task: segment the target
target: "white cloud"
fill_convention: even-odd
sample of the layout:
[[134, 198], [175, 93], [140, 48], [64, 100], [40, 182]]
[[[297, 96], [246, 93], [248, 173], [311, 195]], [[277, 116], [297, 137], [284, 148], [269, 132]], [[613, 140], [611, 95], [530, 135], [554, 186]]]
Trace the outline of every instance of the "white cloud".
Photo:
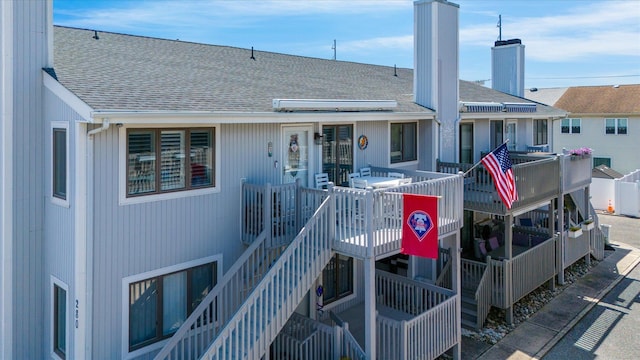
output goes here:
[[64, 15], [71, 18], [56, 24], [77, 27], [107, 27], [113, 29], [130, 29], [148, 26], [172, 26], [176, 27], [209, 25], [214, 24], [233, 27], [260, 18], [275, 16], [296, 16], [312, 14], [372, 14], [405, 9], [410, 6], [411, 0], [380, 1], [376, 0], [301, 0], [238, 0], [234, 1], [216, 0], [204, 0], [198, 1], [190, 0], [188, 1], [147, 1], [115, 2], [115, 6], [107, 8], [88, 11], [84, 9], [72, 10], [54, 10], [56, 14]]
[[[566, 14], [557, 14], [539, 17], [511, 18], [509, 22], [503, 22], [503, 39], [520, 38], [525, 46], [527, 59], [552, 62], [569, 62], [588, 56], [640, 56], [640, 7], [636, 1], [624, 1], [620, 2], [606, 1], [583, 6], [579, 3], [572, 3], [579, 6], [570, 9]], [[486, 23], [459, 29], [461, 46], [486, 46], [496, 39], [496, 23]]]

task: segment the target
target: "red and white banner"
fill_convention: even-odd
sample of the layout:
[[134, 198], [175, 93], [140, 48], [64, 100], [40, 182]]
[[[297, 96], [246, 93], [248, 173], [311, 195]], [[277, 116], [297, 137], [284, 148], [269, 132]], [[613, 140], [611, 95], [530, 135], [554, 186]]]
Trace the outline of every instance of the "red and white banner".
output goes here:
[[438, 259], [438, 215], [437, 211], [438, 207], [438, 197], [434, 196], [407, 194], [403, 194], [403, 217], [401, 253], [411, 255], [435, 259]]

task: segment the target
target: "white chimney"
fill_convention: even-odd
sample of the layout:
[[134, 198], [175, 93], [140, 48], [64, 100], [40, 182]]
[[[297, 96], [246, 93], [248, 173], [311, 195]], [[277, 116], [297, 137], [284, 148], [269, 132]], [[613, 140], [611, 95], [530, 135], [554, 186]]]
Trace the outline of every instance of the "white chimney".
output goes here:
[[497, 41], [492, 49], [492, 88], [496, 90], [516, 96], [524, 97], [524, 52], [525, 46], [522, 44], [520, 39], [509, 39], [511, 40]]
[[414, 99], [416, 103], [437, 111], [436, 119], [440, 122], [439, 147], [438, 157], [443, 161], [456, 161], [457, 147], [457, 130], [459, 114], [458, 110], [459, 90], [459, 52], [458, 19], [459, 5], [443, 0], [419, 0], [414, 2]]

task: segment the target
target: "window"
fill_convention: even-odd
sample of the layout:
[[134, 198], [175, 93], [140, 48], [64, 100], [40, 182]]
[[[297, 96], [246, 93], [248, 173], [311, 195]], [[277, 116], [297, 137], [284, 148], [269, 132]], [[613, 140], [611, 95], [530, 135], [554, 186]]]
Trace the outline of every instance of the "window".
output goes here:
[[67, 124], [64, 122], [54, 122], [52, 129], [52, 197], [59, 202], [66, 203], [67, 197], [67, 165], [68, 161], [67, 154]]
[[566, 118], [562, 119], [561, 127], [561, 131], [562, 133], [571, 134], [579, 134], [581, 131], [581, 119], [577, 118]]
[[53, 327], [52, 331], [53, 339], [53, 345], [52, 349], [54, 354], [61, 359], [65, 359], [67, 351], [67, 290], [62, 285], [53, 280], [53, 291], [52, 295], [53, 299]]
[[473, 141], [473, 123], [461, 123], [460, 126], [460, 132], [459, 134], [460, 140], [459, 144], [460, 148], [460, 162], [468, 164], [474, 164], [474, 157], [473, 150], [474, 146]]
[[417, 160], [417, 123], [392, 123], [390, 127], [391, 131], [390, 141], [391, 163], [396, 163]]
[[544, 145], [548, 143], [548, 134], [547, 119], [534, 119], [534, 145]]
[[352, 294], [353, 292], [353, 258], [337, 254], [330, 260], [330, 261], [323, 271], [323, 303], [325, 305], [338, 300]]
[[193, 129], [127, 129], [127, 197], [187, 190], [210, 187], [215, 186], [214, 159], [214, 145], [215, 128], [195, 128]]
[[135, 350], [169, 337], [175, 332], [217, 283], [217, 262], [211, 262], [187, 269], [143, 279], [128, 284], [129, 344], [129, 351]]
[[627, 134], [627, 118], [606, 118], [605, 121], [605, 134]]
[[490, 133], [491, 149], [495, 149], [503, 143], [504, 139], [503, 131], [504, 127], [504, 121], [500, 120], [494, 120], [490, 122]]
[[593, 160], [593, 166], [594, 168], [601, 165], [604, 165], [610, 168], [611, 166], [611, 160], [610, 158], [600, 157], [594, 157]]

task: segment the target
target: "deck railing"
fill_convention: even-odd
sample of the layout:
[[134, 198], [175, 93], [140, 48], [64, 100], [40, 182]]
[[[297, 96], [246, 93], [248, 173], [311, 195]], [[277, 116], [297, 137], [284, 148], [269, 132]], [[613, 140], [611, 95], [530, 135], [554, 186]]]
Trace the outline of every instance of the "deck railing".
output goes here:
[[453, 296], [435, 307], [407, 321], [400, 321], [378, 314], [376, 320], [376, 351], [379, 359], [434, 359], [443, 354], [457, 342], [460, 318], [456, 310], [459, 301], [457, 296]]
[[376, 295], [377, 303], [398, 311], [412, 315], [417, 315], [434, 307], [455, 294], [450, 290], [410, 279], [403, 276], [397, 275], [383, 271], [376, 270]]
[[366, 258], [369, 251], [373, 251], [373, 256], [379, 257], [398, 252], [400, 248], [402, 225], [403, 193], [438, 196], [442, 198], [438, 203], [438, 234], [443, 235], [453, 233], [462, 226], [462, 216], [463, 212], [462, 177], [442, 174], [436, 178], [431, 173], [414, 171], [411, 176], [417, 176], [421, 181], [386, 189], [367, 190], [341, 187], [333, 187], [328, 191], [335, 202], [336, 212], [336, 241], [333, 247], [338, 251], [359, 258]]
[[461, 259], [461, 288], [469, 290], [476, 289], [482, 278], [485, 272], [487, 264], [467, 259]]
[[312, 284], [322, 272], [332, 255], [331, 242], [332, 227], [335, 222], [335, 212], [327, 198], [295, 238], [269, 270], [246, 300], [229, 320], [203, 356], [204, 359], [219, 359], [260, 358], [268, 351], [269, 346], [291, 315]]
[[242, 228], [242, 241], [246, 244], [251, 244], [265, 228], [265, 219], [270, 219], [271, 231], [267, 233], [267, 243], [273, 246], [285, 246], [297, 235], [301, 225], [305, 223], [328, 196], [327, 191], [302, 187], [299, 183], [293, 183], [276, 185], [266, 184], [260, 185], [243, 183], [241, 203], [243, 207], [241, 220]]
[[504, 260], [512, 262], [511, 268], [513, 273], [511, 279], [513, 285], [512, 303], [514, 303], [553, 277], [557, 273], [555, 264], [556, 238], [551, 238], [523, 253], [515, 257], [511, 260]]
[[300, 359], [331, 360], [335, 359], [336, 341], [338, 335], [335, 327], [313, 320], [296, 313], [293, 314], [271, 345], [270, 352], [270, 359]]
[[[523, 162], [512, 166], [519, 198], [513, 205], [511, 211], [515, 211], [520, 208], [526, 207], [557, 196], [560, 189], [559, 176], [549, 176], [549, 174], [559, 174], [560, 168], [558, 157], [546, 157], [538, 160]], [[492, 178], [483, 166], [478, 166], [469, 171], [465, 176], [464, 185], [464, 210], [472, 210], [495, 214], [506, 214], [507, 210], [498, 195]], [[438, 162], [439, 171], [455, 171], [466, 168], [469, 164]]]
[[213, 288], [177, 331], [156, 357], [156, 359], [198, 359], [217, 335], [220, 329], [236, 311], [245, 300], [247, 295], [255, 288], [262, 279], [263, 275], [278, 258], [282, 252], [282, 248], [273, 248], [267, 245], [264, 231], [225, 274], [219, 284]]
[[474, 295], [474, 299], [477, 305], [476, 316], [476, 329], [482, 328], [491, 308], [491, 284], [490, 282], [491, 276], [490, 272], [492, 268], [490, 267], [485, 267], [485, 270], [478, 284], [477, 290]]
[[509, 307], [513, 303], [512, 301], [511, 274], [512, 276], [511, 267], [512, 263], [509, 261], [487, 258], [487, 265], [489, 268], [487, 271], [490, 277], [491, 289], [491, 305], [504, 309]]
[[562, 193], [567, 193], [587, 186], [591, 183], [592, 177], [592, 159], [591, 155], [560, 155], [562, 166], [561, 164], [562, 172]]
[[564, 259], [564, 268], [568, 267], [572, 264], [589, 254], [591, 249], [590, 236], [590, 231], [583, 231], [579, 237], [575, 238], [569, 238], [566, 230], [563, 237]]
[[[349, 324], [343, 320], [337, 315], [330, 310], [329, 315], [335, 330], [335, 343], [334, 347], [335, 359], [355, 359], [366, 360], [366, 354], [351, 332], [349, 330]], [[361, 302], [358, 306], [360, 307], [364, 306]]]

